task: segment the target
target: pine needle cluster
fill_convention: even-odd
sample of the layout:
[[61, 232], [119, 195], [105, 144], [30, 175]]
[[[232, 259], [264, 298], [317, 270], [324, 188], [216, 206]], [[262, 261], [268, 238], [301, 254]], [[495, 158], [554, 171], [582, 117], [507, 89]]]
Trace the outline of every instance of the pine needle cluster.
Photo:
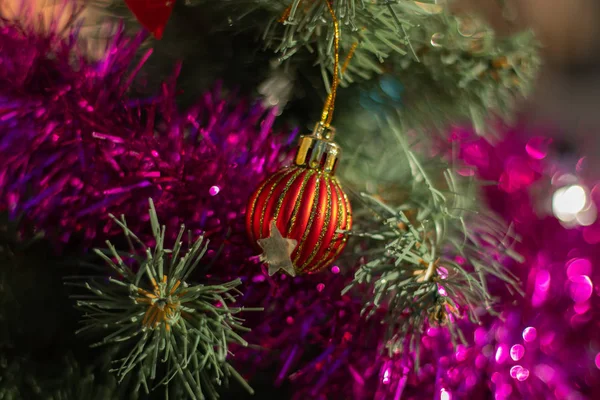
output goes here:
[[497, 217], [477, 206], [476, 187], [470, 179], [458, 176], [452, 165], [439, 160], [424, 161], [397, 126], [391, 126], [410, 170], [406, 184], [386, 192], [398, 191], [396, 201], [384, 201], [376, 194], [361, 194], [362, 210], [357, 230], [351, 234], [367, 240], [367, 250], [362, 256], [365, 261], [356, 272], [354, 280], [344, 291], [366, 284], [370, 289], [362, 311], [367, 317], [383, 311], [386, 316], [382, 322], [387, 326], [386, 344], [391, 355], [408, 349], [417, 353], [422, 332], [429, 326], [447, 326], [455, 343], [465, 342], [458, 324], [464, 318], [478, 324], [483, 313], [493, 313], [494, 299], [488, 288], [489, 281], [499, 282], [511, 290], [518, 291], [518, 281], [504, 266], [508, 258], [521, 259], [512, 249], [516, 239], [510, 228]]
[[165, 228], [160, 226], [152, 201], [150, 201], [150, 221], [155, 240], [153, 248], [146, 246], [127, 226], [125, 218], [111, 217], [123, 231], [130, 250], [124, 252], [117, 250], [113, 244], [107, 242], [108, 249], [95, 251], [111, 270], [112, 276], [102, 275], [79, 282], [76, 278], [69, 284], [87, 289], [87, 294], [77, 295], [77, 307], [84, 313], [83, 326], [78, 333], [89, 331], [103, 332], [106, 336], [93, 346], [110, 345], [118, 347], [122, 356], [114, 361], [114, 371], [121, 383], [126, 377], [135, 383], [134, 393], [141, 388], [146, 392], [163, 385], [168, 396], [168, 385], [175, 378], [185, 390], [186, 396], [192, 399], [218, 398], [217, 386], [228, 382], [232, 376], [250, 390], [249, 386], [228, 362], [228, 346], [232, 343], [248, 345], [236, 331], [243, 331], [242, 321], [237, 315], [242, 309], [228, 306], [235, 301], [236, 288], [241, 282], [237, 280], [218, 285], [189, 284], [190, 276], [201, 260], [207, 244], [202, 237], [189, 242], [189, 248], [184, 251], [183, 242], [185, 227], [182, 227], [172, 249], [165, 248]]

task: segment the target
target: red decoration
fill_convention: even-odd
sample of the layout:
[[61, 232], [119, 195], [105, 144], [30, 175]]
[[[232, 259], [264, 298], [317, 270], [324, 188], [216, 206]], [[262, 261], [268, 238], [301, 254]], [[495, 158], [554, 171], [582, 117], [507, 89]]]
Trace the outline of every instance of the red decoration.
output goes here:
[[156, 39], [161, 39], [166, 25], [174, 7], [175, 0], [124, 0], [128, 7], [132, 12], [143, 27], [153, 34]]
[[285, 238], [297, 240], [297, 245], [291, 255], [291, 260], [297, 274], [317, 272], [330, 265], [339, 255], [346, 245], [347, 237], [337, 230], [349, 230], [352, 224], [351, 207], [347, 197], [333, 173], [339, 149], [334, 143], [314, 135], [304, 136], [300, 145], [295, 165], [281, 169], [263, 182], [250, 198], [247, 208], [246, 221], [247, 230], [252, 242], [269, 237], [271, 221], [275, 221], [277, 228]]

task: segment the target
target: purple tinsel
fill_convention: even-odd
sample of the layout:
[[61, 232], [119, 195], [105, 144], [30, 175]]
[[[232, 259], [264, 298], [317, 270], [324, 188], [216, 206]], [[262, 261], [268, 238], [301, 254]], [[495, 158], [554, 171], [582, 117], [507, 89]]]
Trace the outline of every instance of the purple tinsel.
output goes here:
[[[447, 331], [442, 328], [428, 328], [421, 342], [420, 369], [415, 373], [414, 355], [406, 353], [389, 357], [383, 349], [382, 327], [377, 320], [366, 320], [359, 315], [361, 304], [353, 297], [341, 296], [338, 291], [352, 279], [351, 272], [337, 269], [315, 276], [272, 281], [265, 287], [261, 277], [252, 286], [253, 290], [272, 288], [264, 304], [270, 307], [252, 334], [253, 339], [264, 346], [267, 351], [255, 354], [254, 364], [265, 367], [276, 361], [279, 368], [276, 384], [288, 378], [294, 387], [294, 399], [420, 400], [485, 399], [505, 400], [520, 399], [594, 399], [600, 397], [600, 285], [600, 220], [589, 226], [567, 229], [553, 216], [540, 210], [539, 204], [548, 200], [556, 186], [556, 176], [564, 173], [563, 168], [548, 156], [547, 139], [536, 137], [527, 140], [521, 132], [508, 132], [505, 139], [494, 145], [458, 129], [450, 139], [460, 147], [460, 156], [466, 165], [463, 173], [499, 183], [486, 188], [485, 194], [491, 206], [511, 223], [522, 238], [516, 250], [525, 257], [524, 264], [513, 263], [510, 268], [521, 280], [525, 296], [510, 294], [500, 282], [489, 287], [499, 299], [500, 317], [482, 316], [482, 324], [477, 326], [465, 321], [460, 322], [468, 344], [453, 348]], [[590, 189], [592, 198], [600, 205], [600, 183], [583, 180]], [[582, 177], [592, 175], [582, 169], [586, 160], [574, 160], [572, 169]]]
[[177, 233], [182, 222], [196, 235], [203, 231], [211, 241], [209, 257], [227, 243], [219, 261], [221, 266], [239, 264], [251, 254], [245, 233], [243, 217], [247, 198], [257, 184], [286, 161], [289, 146], [295, 134], [284, 136], [271, 133], [276, 113], [231, 94], [225, 95], [218, 85], [213, 90], [202, 94], [195, 105], [181, 113], [176, 106], [175, 77], [163, 85], [159, 93], [149, 99], [132, 96], [136, 75], [152, 51], [147, 51], [136, 66], [132, 64], [144, 37], [127, 38], [121, 31], [114, 37], [100, 61], [89, 60], [79, 53], [77, 29], [65, 39], [51, 34], [38, 33], [34, 27], [4, 21], [0, 26], [0, 181], [0, 208], [25, 217], [27, 221], [46, 231], [56, 244], [99, 245], [118, 231], [107, 214], [126, 215], [131, 230], [143, 234], [147, 218], [147, 198], [153, 198], [158, 214], [167, 226], [167, 232]]
[[[463, 139], [461, 144], [464, 162], [475, 167], [479, 177], [499, 181], [498, 185], [487, 189], [487, 197], [492, 207], [514, 223], [517, 231], [523, 238], [519, 250], [527, 260], [513, 269], [521, 278], [527, 294], [515, 306], [506, 302], [505, 321], [494, 320], [489, 332], [495, 336], [494, 356], [490, 358], [489, 377], [493, 383], [494, 396], [498, 399], [539, 398], [574, 399], [600, 398], [600, 336], [598, 332], [600, 317], [600, 246], [600, 219], [588, 227], [564, 228], [557, 219], [540, 208], [539, 204], [549, 198], [557, 187], [557, 177], [565, 174], [563, 166], [548, 158], [547, 139], [534, 137], [524, 142], [522, 132], [507, 132], [507, 138], [494, 147], [479, 139]], [[567, 170], [580, 176], [588, 187], [597, 207], [599, 182], [587, 182], [585, 178], [594, 175], [585, 169], [585, 160], [573, 161]]]

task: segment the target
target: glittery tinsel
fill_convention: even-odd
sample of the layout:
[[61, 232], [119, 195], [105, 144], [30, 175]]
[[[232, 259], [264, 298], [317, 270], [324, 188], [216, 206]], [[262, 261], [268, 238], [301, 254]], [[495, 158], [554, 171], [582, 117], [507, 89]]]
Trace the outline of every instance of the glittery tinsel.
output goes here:
[[488, 371], [489, 387], [496, 399], [547, 398], [566, 399], [592, 399], [600, 396], [600, 341], [597, 330], [600, 313], [600, 294], [598, 287], [600, 276], [599, 220], [585, 226], [567, 227], [539, 204], [549, 202], [560, 185], [560, 176], [571, 175], [577, 177], [583, 185], [589, 188], [591, 204], [598, 206], [599, 177], [596, 171], [587, 171], [585, 159], [558, 159], [549, 152], [550, 139], [530, 134], [525, 139], [522, 130], [507, 131], [507, 137], [495, 146], [479, 140], [461, 138], [461, 131], [456, 137], [460, 138], [463, 160], [474, 168], [480, 178], [497, 181], [497, 185], [488, 187], [486, 195], [491, 205], [507, 219], [514, 222], [515, 228], [522, 238], [519, 250], [527, 260], [521, 265], [515, 265], [513, 269], [521, 278], [526, 295], [513, 303], [506, 297], [503, 316], [490, 324], [487, 335], [491, 341], [483, 348], [488, 356]]
[[194, 105], [181, 112], [176, 105], [176, 69], [173, 78], [164, 84], [156, 95], [143, 98], [134, 95], [138, 73], [152, 52], [145, 52], [137, 66], [133, 63], [144, 37], [129, 38], [122, 32], [115, 35], [101, 59], [92, 61], [80, 54], [78, 32], [74, 27], [65, 39], [51, 33], [39, 33], [32, 24], [2, 21], [0, 28], [0, 208], [23, 216], [40, 228], [59, 246], [66, 244], [89, 247], [113, 236], [119, 229], [107, 219], [108, 213], [127, 216], [131, 229], [142, 234], [147, 223], [146, 204], [149, 198], [154, 198], [158, 214], [167, 226], [167, 231], [177, 232], [183, 222], [195, 235], [202, 231], [211, 242], [210, 258], [226, 243], [220, 262], [238, 263], [249, 255], [241, 215], [250, 192], [261, 180], [286, 160], [286, 149], [295, 135], [277, 135], [272, 132], [276, 112], [253, 103], [233, 93], [226, 94], [219, 86], [201, 95]]

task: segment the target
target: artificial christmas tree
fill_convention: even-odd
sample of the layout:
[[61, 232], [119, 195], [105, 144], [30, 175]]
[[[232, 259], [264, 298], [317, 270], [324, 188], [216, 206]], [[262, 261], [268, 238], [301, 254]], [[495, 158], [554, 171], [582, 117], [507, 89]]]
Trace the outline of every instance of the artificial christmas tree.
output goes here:
[[[25, 5], [2, 15], [0, 36], [0, 210], [3, 214], [0, 248], [0, 399], [160, 398], [199, 399], [262, 397], [288, 399], [441, 399], [594, 398], [599, 392], [600, 344], [593, 334], [598, 310], [595, 206], [597, 189], [582, 158], [568, 171], [553, 161], [550, 140], [514, 138], [507, 127], [530, 88], [539, 65], [536, 40], [529, 31], [502, 37], [474, 15], [452, 15], [450, 5], [431, 1], [284, 0], [143, 2], [96, 0], [83, 5], [67, 0], [51, 12]], [[313, 135], [299, 135], [322, 116]], [[575, 196], [577, 209], [563, 200]]]

